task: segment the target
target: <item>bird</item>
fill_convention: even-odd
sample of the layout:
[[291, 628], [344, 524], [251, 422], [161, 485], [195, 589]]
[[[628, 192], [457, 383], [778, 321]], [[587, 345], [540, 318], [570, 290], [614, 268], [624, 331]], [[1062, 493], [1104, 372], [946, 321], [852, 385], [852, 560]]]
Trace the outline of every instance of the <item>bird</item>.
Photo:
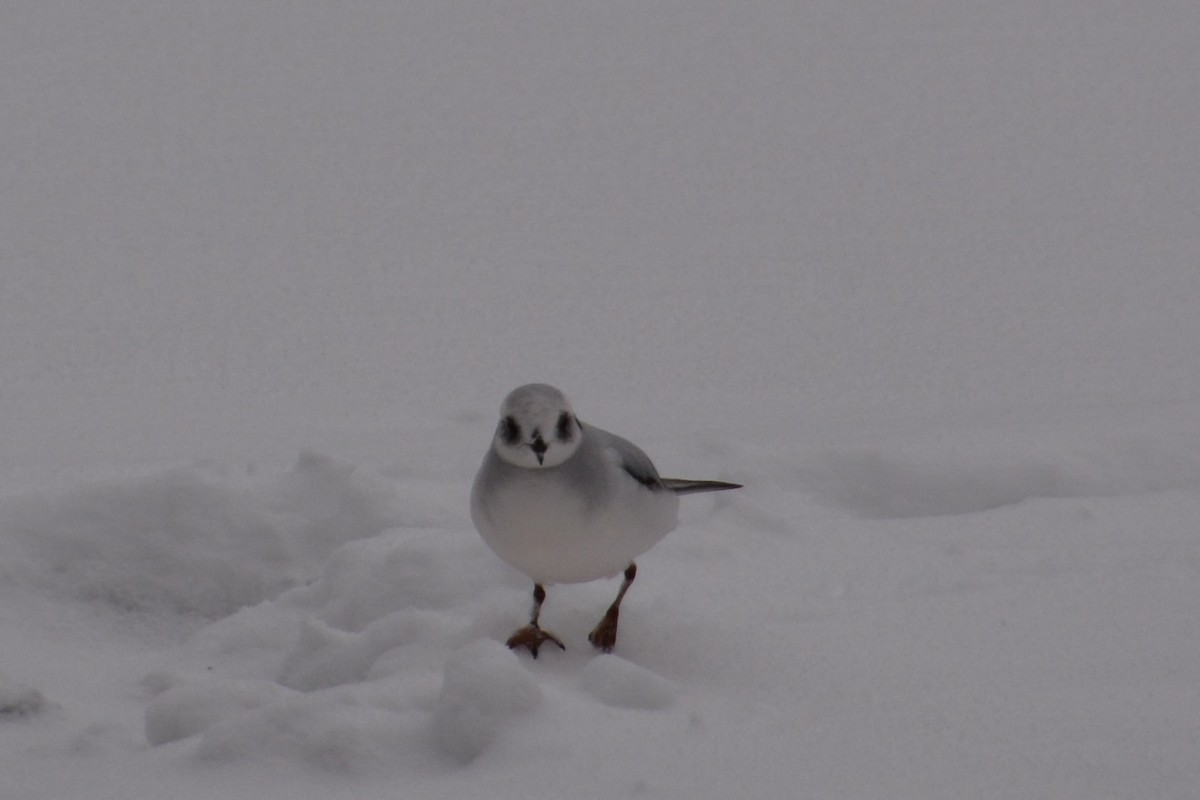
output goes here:
[[636, 560], [678, 525], [679, 495], [743, 488], [740, 484], [709, 480], [663, 479], [646, 453], [627, 439], [579, 420], [563, 392], [549, 384], [533, 383], [514, 388], [504, 399], [495, 433], [474, 480], [471, 493], [471, 518], [483, 541], [498, 557], [533, 581], [533, 603], [528, 624], [518, 629], [505, 643], [513, 650], [524, 648], [536, 659], [541, 646], [548, 642], [565, 651], [563, 641], [538, 623], [548, 584], [581, 583], [622, 574], [623, 579], [616, 598], [587, 638], [595, 648], [608, 654], [615, 647], [620, 606], [637, 573]]

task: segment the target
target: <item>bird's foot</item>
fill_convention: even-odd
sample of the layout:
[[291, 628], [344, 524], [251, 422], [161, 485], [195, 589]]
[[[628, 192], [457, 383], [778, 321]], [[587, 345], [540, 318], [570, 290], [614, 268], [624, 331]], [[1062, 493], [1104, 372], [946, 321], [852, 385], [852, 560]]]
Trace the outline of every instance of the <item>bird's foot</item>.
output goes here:
[[565, 651], [565, 646], [557, 636], [542, 629], [535, 624], [530, 624], [516, 631], [506, 642], [507, 646], [511, 649], [516, 649], [522, 647], [527, 648], [534, 659], [538, 657], [538, 651], [541, 645], [548, 641], [558, 646], [558, 648]]
[[596, 648], [605, 653], [610, 653], [614, 648], [617, 636], [618, 614], [615, 609], [610, 609], [599, 623], [588, 635], [589, 642]]

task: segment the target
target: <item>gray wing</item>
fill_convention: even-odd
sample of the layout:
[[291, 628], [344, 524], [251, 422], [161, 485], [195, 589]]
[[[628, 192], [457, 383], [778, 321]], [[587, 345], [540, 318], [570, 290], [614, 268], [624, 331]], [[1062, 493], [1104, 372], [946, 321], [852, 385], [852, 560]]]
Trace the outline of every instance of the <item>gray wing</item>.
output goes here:
[[611, 432], [585, 424], [580, 420], [579, 424], [586, 439], [599, 448], [609, 448], [617, 453], [622, 468], [639, 483], [652, 490], [662, 490], [666, 489], [651, 459], [639, 448], [631, 442]]
[[740, 484], [705, 480], [666, 479], [660, 477], [651, 459], [639, 448], [631, 442], [615, 434], [580, 422], [580, 426], [585, 436], [598, 446], [611, 448], [619, 455], [622, 468], [638, 482], [653, 490], [667, 490], [679, 495], [743, 488]]

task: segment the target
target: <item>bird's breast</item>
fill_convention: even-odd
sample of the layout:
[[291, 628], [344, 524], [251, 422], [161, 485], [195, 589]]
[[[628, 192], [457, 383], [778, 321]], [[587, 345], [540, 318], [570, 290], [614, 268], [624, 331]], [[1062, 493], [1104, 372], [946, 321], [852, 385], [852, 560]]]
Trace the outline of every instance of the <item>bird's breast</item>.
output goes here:
[[473, 494], [472, 511], [475, 524], [487, 544], [505, 561], [540, 583], [581, 582], [617, 574], [676, 526], [678, 501], [672, 493], [648, 490], [631, 479], [604, 486], [582, 486], [555, 470], [514, 470], [482, 490], [478, 481]]

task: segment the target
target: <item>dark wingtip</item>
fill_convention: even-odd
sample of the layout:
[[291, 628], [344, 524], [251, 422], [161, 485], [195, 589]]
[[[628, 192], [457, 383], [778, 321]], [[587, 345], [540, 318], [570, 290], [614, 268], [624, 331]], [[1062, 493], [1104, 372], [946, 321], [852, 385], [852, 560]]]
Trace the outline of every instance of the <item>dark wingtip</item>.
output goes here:
[[705, 492], [722, 491], [743, 488], [744, 485], [720, 481], [676, 479], [665, 478], [660, 480], [664, 487], [678, 495]]

